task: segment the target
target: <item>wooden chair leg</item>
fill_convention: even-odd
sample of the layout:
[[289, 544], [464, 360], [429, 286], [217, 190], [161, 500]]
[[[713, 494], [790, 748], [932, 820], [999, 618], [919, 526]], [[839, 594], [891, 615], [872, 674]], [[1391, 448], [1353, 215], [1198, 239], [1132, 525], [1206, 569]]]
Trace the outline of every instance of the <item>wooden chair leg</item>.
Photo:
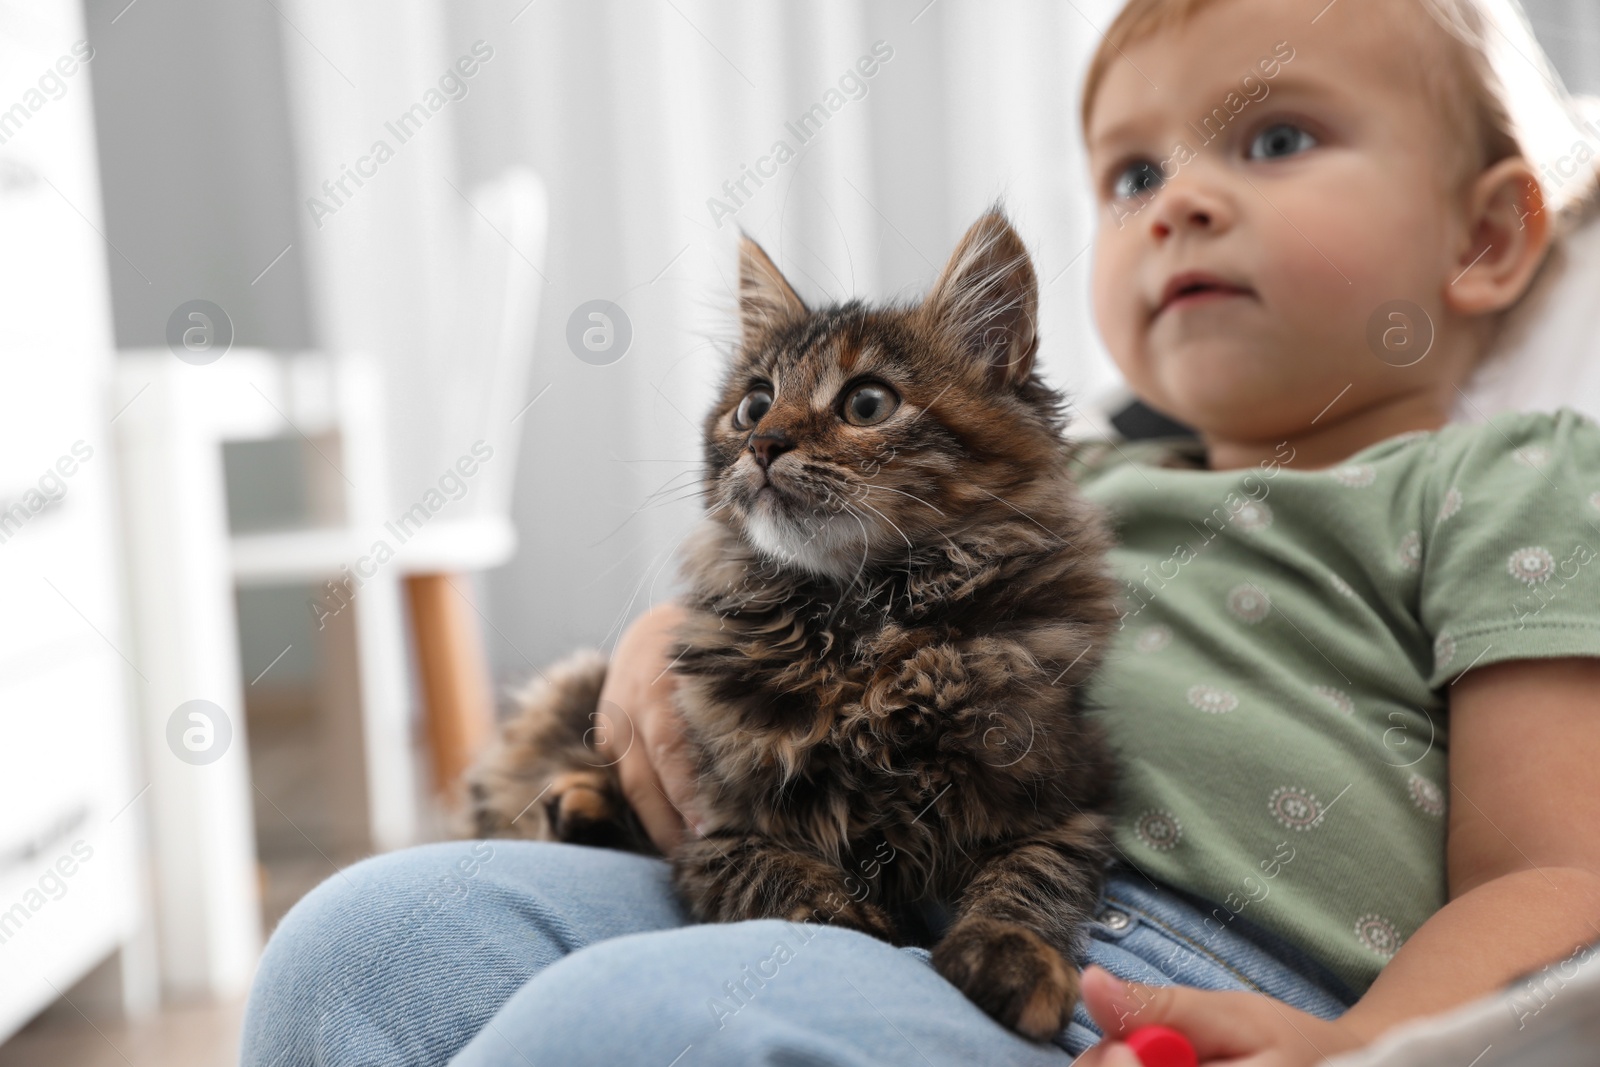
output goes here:
[[494, 704], [486, 654], [468, 580], [447, 574], [420, 574], [406, 576], [408, 599], [424, 693], [425, 715], [435, 789], [447, 800], [454, 799], [454, 785], [489, 735], [494, 720]]

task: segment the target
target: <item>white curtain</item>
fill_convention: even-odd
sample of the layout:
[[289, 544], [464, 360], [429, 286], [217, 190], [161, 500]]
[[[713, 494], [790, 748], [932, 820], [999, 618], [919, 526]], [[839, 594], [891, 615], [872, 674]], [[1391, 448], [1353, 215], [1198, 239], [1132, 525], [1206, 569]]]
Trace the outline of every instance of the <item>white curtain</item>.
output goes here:
[[[388, 365], [399, 500], [429, 480], [429, 457], [453, 443], [430, 440], [429, 404], [448, 365], [449, 286], [464, 226], [478, 224], [458, 193], [516, 163], [534, 166], [549, 185], [552, 216], [530, 397], [549, 387], [525, 417], [514, 508], [522, 547], [516, 560], [487, 579], [491, 645], [500, 679], [510, 681], [579, 644], [609, 645], [629, 617], [673, 591], [672, 549], [699, 512], [693, 492], [702, 418], [734, 332], [732, 278], [738, 229], [762, 241], [810, 301], [912, 299], [924, 291], [965, 227], [1000, 196], [1035, 252], [1043, 286], [1043, 362], [1051, 379], [1084, 399], [1103, 391], [1115, 374], [1092, 329], [1087, 306], [1090, 224], [1076, 116], [1079, 72], [1116, 6], [1107, 0], [844, 2], [489, 0], [330, 4], [293, 0], [283, 33], [299, 125], [299, 169], [307, 198], [350, 165], [476, 41], [493, 51], [451, 101], [331, 215], [308, 205], [306, 243], [323, 345], [375, 350]], [[568, 315], [594, 298], [620, 305], [633, 327], [628, 353], [608, 366], [580, 361], [566, 341]], [[769, 175], [728, 195], [749, 167]], [[814, 116], [803, 140], [790, 126], [819, 104]], [[796, 155], [779, 163], [772, 150], [782, 140]]]

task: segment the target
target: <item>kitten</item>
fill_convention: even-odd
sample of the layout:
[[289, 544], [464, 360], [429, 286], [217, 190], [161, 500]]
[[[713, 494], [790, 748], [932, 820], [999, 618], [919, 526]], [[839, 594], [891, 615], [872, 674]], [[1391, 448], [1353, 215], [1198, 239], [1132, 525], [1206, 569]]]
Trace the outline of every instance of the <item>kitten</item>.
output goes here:
[[[1081, 693], [1115, 623], [1114, 586], [1104, 565], [1108, 534], [1070, 482], [1063, 399], [1035, 373], [1037, 281], [1022, 241], [997, 209], [970, 228], [926, 299], [913, 307], [808, 309], [763, 251], [746, 237], [740, 249], [741, 341], [704, 429], [706, 516], [683, 552], [688, 617], [672, 650], [680, 703], [709, 829], [670, 856], [675, 886], [698, 922], [770, 917], [837, 923], [895, 943], [932, 943], [935, 968], [1001, 1023], [1040, 1041], [1064, 1028], [1077, 997], [1076, 938], [1096, 905], [1106, 854], [1112, 765], [1096, 724], [1082, 714]], [[610, 768], [589, 745], [605, 663], [590, 653], [549, 670], [469, 778], [474, 833], [582, 842], [656, 854]], [[941, 910], [953, 914], [941, 938], [934, 928]]]

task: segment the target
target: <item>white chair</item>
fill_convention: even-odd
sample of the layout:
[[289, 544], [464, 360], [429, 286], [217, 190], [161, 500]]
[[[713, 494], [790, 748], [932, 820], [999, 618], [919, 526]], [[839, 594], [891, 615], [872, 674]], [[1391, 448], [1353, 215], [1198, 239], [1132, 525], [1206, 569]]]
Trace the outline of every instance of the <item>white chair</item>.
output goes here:
[[[233, 350], [212, 365], [190, 366], [163, 349], [125, 352], [117, 362], [117, 431], [133, 631], [148, 684], [140, 690], [151, 795], [152, 847], [167, 986], [189, 994], [230, 994], [248, 979], [261, 937], [252, 812], [257, 799], [250, 777], [234, 608], [235, 584], [320, 579], [351, 557], [367, 528], [386, 514], [384, 469], [376, 424], [378, 378], [369, 360], [356, 356], [333, 360], [312, 353], [283, 359], [262, 351]], [[397, 575], [385, 574], [363, 588], [355, 617], [362, 672], [362, 722], [372, 835], [377, 847], [392, 847], [411, 839], [414, 819], [402, 623]], [[274, 535], [271, 544], [248, 537], [238, 554], [228, 535], [222, 447], [225, 442], [277, 437], [287, 433], [315, 440], [353, 488], [346, 497], [347, 522], [340, 527]], [[167, 718], [178, 705], [199, 698], [214, 703], [230, 723], [231, 747], [213, 762], [194, 767], [165, 751]]]

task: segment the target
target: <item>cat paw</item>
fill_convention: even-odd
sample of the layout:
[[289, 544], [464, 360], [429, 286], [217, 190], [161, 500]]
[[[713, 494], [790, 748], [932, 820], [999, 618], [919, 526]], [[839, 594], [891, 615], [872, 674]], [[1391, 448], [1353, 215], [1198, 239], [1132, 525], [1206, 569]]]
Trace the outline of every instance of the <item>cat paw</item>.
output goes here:
[[892, 944], [900, 944], [900, 935], [895, 923], [884, 909], [869, 901], [840, 897], [825, 902], [795, 906], [784, 918], [793, 922], [813, 922], [853, 929]]
[[542, 800], [552, 839], [557, 841], [606, 847], [621, 847], [626, 836], [624, 803], [611, 787], [609, 777], [602, 771], [579, 770], [561, 773], [553, 779]]
[[933, 950], [932, 963], [938, 972], [996, 1020], [1030, 1039], [1045, 1042], [1069, 1024], [1079, 990], [1079, 975], [1054, 947], [1032, 930], [1017, 923], [970, 916], [957, 922]]

